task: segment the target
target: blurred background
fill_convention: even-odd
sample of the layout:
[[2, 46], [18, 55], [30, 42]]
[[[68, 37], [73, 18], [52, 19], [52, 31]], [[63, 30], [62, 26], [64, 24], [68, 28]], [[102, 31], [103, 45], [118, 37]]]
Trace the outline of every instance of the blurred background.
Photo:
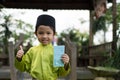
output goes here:
[[[97, 0], [83, 1], [81, 0], [79, 4], [76, 6], [80, 5], [77, 9], [74, 4], [72, 7], [72, 4], [68, 9], [53, 7], [53, 9], [36, 8], [31, 3], [31, 8], [26, 8], [25, 4], [21, 4], [24, 5], [19, 7], [10, 3], [16, 3], [20, 3], [25, 1], [21, 1], [13, 0], [5, 0], [7, 1], [2, 0], [1, 2], [0, 0], [0, 70], [0, 80], [4, 80], [6, 75], [7, 75], [7, 80], [11, 78], [11, 80], [14, 80], [10, 75], [10, 72], [12, 72], [11, 74], [16, 74], [16, 72], [14, 66], [13, 67], [14, 61], [14, 55], [18, 49], [19, 45], [23, 45], [24, 47], [25, 52], [32, 46], [38, 45], [39, 43], [36, 38], [34, 34], [35, 26], [37, 17], [42, 14], [48, 14], [54, 16], [56, 20], [56, 32], [55, 39], [53, 42], [58, 44], [59, 45], [66, 45], [66, 42], [70, 40], [74, 45], [75, 43], [75, 48], [71, 48], [74, 50], [76, 47], [76, 52], [72, 53], [74, 54], [68, 54], [71, 56], [76, 53], [76, 57], [72, 59], [71, 63], [73, 67], [73, 60], [76, 64], [76, 66], [74, 66], [71, 73], [72, 76], [75, 71], [77, 77], [74, 76], [71, 80], [77, 80], [75, 79], [84, 80], [91, 80], [95, 79], [95, 78], [94, 74], [90, 71], [88, 70], [87, 66], [98, 67], [96, 66], [109, 67], [114, 68], [118, 70], [120, 69], [120, 16], [120, 4], [119, 0], [100, 0], [102, 1]], [[24, 73], [18, 73], [21, 80], [25, 79], [24, 78]], [[81, 4], [86, 4], [84, 3], [89, 3], [90, 6], [85, 6]], [[77, 4], [80, 1], [75, 0]], [[118, 76], [115, 80], [119, 80]], [[113, 79], [112, 75], [109, 76]], [[36, 2], [37, 4], [37, 1], [33, 1], [34, 3]], [[74, 69], [78, 69], [74, 71], [73, 72]], [[24, 2], [27, 3], [27, 0]], [[66, 40], [66, 36], [68, 37]], [[70, 3], [72, 2], [67, 1]], [[49, 3], [49, 1], [46, 2]], [[4, 71], [7, 70], [9, 71]], [[16, 76], [11, 76], [14, 77]]]

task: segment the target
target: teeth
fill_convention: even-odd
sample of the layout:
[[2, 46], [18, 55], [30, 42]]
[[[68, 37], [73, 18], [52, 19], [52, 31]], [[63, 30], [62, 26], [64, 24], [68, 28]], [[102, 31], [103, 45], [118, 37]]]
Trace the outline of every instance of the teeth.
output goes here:
[[43, 40], [43, 42], [47, 42], [47, 40]]

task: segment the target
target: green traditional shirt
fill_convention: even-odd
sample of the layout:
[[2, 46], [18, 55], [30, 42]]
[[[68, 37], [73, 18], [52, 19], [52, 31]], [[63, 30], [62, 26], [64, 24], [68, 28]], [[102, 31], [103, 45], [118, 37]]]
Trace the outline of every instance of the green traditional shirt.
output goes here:
[[54, 67], [53, 64], [53, 48], [52, 44], [49, 44], [45, 46], [44, 47], [41, 43], [40, 45], [33, 47], [30, 48], [24, 56], [23, 55], [22, 61], [17, 61], [19, 60], [15, 59], [15, 64], [16, 68], [23, 72], [24, 71], [25, 71], [29, 73], [30, 73], [31, 76], [39, 80], [55, 80], [60, 76], [65, 76], [69, 73], [70, 69], [70, 66], [68, 70], [65, 70], [64, 67]]

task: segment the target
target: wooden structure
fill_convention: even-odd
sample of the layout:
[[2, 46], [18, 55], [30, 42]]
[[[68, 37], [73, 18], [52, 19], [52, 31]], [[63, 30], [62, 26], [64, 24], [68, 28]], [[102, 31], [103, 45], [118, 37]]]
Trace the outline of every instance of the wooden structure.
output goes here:
[[[96, 1], [97, 0], [0, 0], [0, 5], [1, 5], [7, 8], [18, 8], [23, 9], [21, 8], [28, 9], [44, 9], [42, 10], [47, 11], [49, 9], [79, 9], [90, 10], [90, 39], [89, 46], [94, 46], [92, 45], [93, 41], [92, 26], [93, 16], [92, 12], [94, 9], [94, 5]], [[66, 45], [69, 47], [69, 46], [73, 48], [74, 46], [74, 50], [72, 52], [71, 48], [66, 49], [68, 50], [66, 51], [71, 51], [70, 53], [72, 69], [72, 73], [70, 74], [71, 80], [76, 80], [76, 72], [75, 74], [76, 68], [76, 63], [73, 63], [77, 60], [75, 59], [76, 55], [75, 49], [74, 45], [70, 42], [70, 44], [68, 40], [68, 43]], [[115, 20], [116, 14], [114, 12], [116, 12], [115, 9], [116, 11], [115, 6], [115, 4], [113, 5], [113, 15], [114, 19], [113, 22], [114, 20], [113, 25], [113, 32], [115, 33], [116, 31], [116, 18]], [[91, 56], [94, 49], [95, 48], [92, 47], [89, 49], [90, 55]], [[16, 70], [14, 70], [12, 65], [11, 66], [11, 73], [14, 74], [14, 71]], [[116, 44], [115, 39], [113, 45], [113, 47], [111, 48], [116, 48]], [[108, 2], [112, 2], [113, 1], [114, 3], [117, 1], [115, 0], [108, 0]], [[91, 59], [90, 64], [93, 65], [94, 63], [94, 61], [93, 63]], [[13, 64], [12, 61], [14, 60], [11, 60], [10, 64], [12, 64]], [[112, 36], [115, 37], [116, 37], [116, 34], [115, 34]], [[10, 56], [9, 57], [14, 57], [12, 56], [8, 55]], [[14, 49], [12, 48], [8, 50]], [[12, 79], [15, 80], [15, 78]], [[13, 76], [12, 74], [11, 77]], [[114, 39], [116, 38], [112, 38]], [[11, 43], [10, 45], [12, 45]], [[11, 59], [13, 58], [9, 58]]]
[[[23, 80], [23, 78], [28, 79], [32, 77], [28, 74], [24, 72], [24, 73], [21, 72], [16, 69], [14, 65], [15, 53], [16, 49], [18, 49], [20, 44], [21, 45], [22, 45], [24, 40], [24, 34], [20, 34], [19, 40], [14, 44], [12, 43], [14, 42], [9, 42], [8, 49], [9, 54], [7, 58], [8, 59], [10, 60], [6, 60], [6, 58], [7, 57], [3, 57], [3, 60], [5, 58], [5, 61], [9, 63], [9, 65], [4, 65], [3, 63], [0, 67], [0, 72], [1, 76], [0, 74], [0, 80]], [[28, 49], [30, 46], [27, 46]], [[25, 74], [25, 78], [24, 76]]]
[[14, 53], [15, 55], [14, 50], [15, 52], [14, 47], [14, 46], [12, 42], [10, 42], [9, 45], [9, 58], [10, 68], [10, 72], [11, 80], [17, 80], [16, 70], [14, 64], [14, 60], [15, 58]]
[[[113, 10], [112, 8], [113, 12], [112, 10], [113, 24], [113, 37], [112, 35], [113, 38], [111, 47], [113, 48], [111, 48], [113, 52], [114, 50], [115, 52], [117, 48], [117, 44], [116, 46], [117, 42], [116, 39], [117, 41], [116, 32], [116, 0], [93, 0], [95, 1], [95, 4], [100, 5], [102, 5], [100, 4], [104, 2], [105, 3], [107, 1], [109, 2], [110, 1], [114, 4], [112, 6]], [[93, 22], [93, 14], [91, 10], [90, 11], [90, 29], [89, 34], [90, 32], [89, 39], [89, 46], [93, 46], [93, 34], [92, 30]], [[93, 66], [93, 61], [91, 58], [89, 62], [91, 66], [92, 64]], [[91, 50], [90, 48], [89, 51], [89, 55], [92, 55]], [[114, 54], [112, 51], [112, 55]], [[94, 7], [96, 7], [95, 5]], [[95, 11], [95, 8], [94, 9]]]
[[[115, 52], [117, 49], [117, 42], [116, 44], [117, 40], [116, 32], [117, 28], [117, 17], [116, 19], [117, 15], [117, 14], [116, 10], [117, 12], [116, 5], [116, 0], [113, 0], [113, 10], [112, 14], [113, 20], [113, 39], [112, 48]], [[114, 54], [113, 53], [113, 55], [114, 55]]]
[[69, 37], [67, 35], [66, 38], [65, 44], [66, 48], [66, 53], [70, 56], [70, 60], [71, 70], [69, 77], [68, 76], [67, 80], [77, 80], [77, 75], [76, 71], [77, 67], [76, 69], [77, 65], [77, 59], [75, 58], [77, 58], [76, 45], [70, 41]]
[[35, 9], [43, 9], [45, 11], [49, 9], [82, 9], [93, 10], [93, 0], [0, 0], [0, 3], [7, 8], [20, 8]]
[[9, 63], [10, 67], [10, 72], [11, 80], [17, 80], [17, 78], [16, 69], [14, 65], [15, 55], [15, 51], [14, 53], [15, 49], [17, 49], [19, 46], [20, 45], [22, 44], [24, 39], [24, 35], [22, 34], [20, 34], [20, 37], [17, 43], [14, 45], [13, 42], [9, 42], [9, 48], [8, 46], [9, 52], [9, 61], [10, 65]]
[[[108, 43], [98, 45], [86, 47], [81, 48], [83, 49], [81, 57], [78, 59], [78, 66], [84, 67], [89, 65], [94, 66], [101, 65], [101, 63], [105, 61], [108, 57], [111, 57], [112, 53], [112, 42], [108, 42]], [[91, 59], [91, 63], [89, 62]]]
[[3, 45], [4, 44], [0, 44], [0, 50], [1, 48], [0, 53], [0, 66], [4, 65], [8, 65], [8, 61], [7, 63], [8, 59], [8, 55], [4, 53], [6, 52], [4, 51], [5, 49]]

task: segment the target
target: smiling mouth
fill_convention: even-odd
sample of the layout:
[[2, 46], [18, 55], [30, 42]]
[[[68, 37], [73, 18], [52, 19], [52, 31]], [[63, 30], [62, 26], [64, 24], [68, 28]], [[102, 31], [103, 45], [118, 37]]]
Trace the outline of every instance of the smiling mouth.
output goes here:
[[44, 43], [48, 42], [48, 40], [42, 40], [43, 44]]

